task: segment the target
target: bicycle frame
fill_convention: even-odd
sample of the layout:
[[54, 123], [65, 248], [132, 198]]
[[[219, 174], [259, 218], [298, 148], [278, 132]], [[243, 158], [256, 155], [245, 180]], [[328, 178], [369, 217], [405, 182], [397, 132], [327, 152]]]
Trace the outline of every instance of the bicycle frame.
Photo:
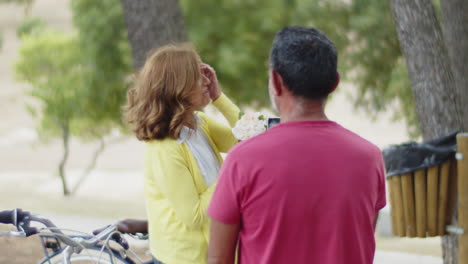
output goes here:
[[[71, 258], [74, 253], [80, 254], [81, 252], [77, 253], [74, 248], [68, 245], [63, 246], [59, 239], [55, 235], [51, 234], [40, 234], [41, 243], [42, 245], [45, 257], [41, 261], [40, 263], [45, 264], [51, 264], [50, 260], [58, 255], [62, 255], [65, 263], [69, 263]], [[103, 251], [102, 250], [102, 245], [97, 244], [82, 250], [87, 250], [91, 249], [97, 251], [102, 251], [103, 257], [109, 255], [110, 262], [113, 264], [115, 262], [114, 257], [129, 264], [137, 264], [123, 252], [125, 251], [120, 251], [113, 248], [108, 248]], [[76, 239], [85, 240], [90, 238], [90, 236], [70, 236], [71, 238]]]
[[[145, 263], [134, 252], [126, 248], [119, 242], [120, 247], [119, 250], [109, 247], [109, 242], [114, 234], [121, 234], [117, 229], [117, 225], [111, 225], [106, 228], [95, 236], [89, 235], [78, 235], [72, 236], [64, 234], [61, 229], [56, 227], [49, 219], [36, 215], [29, 215], [18, 223], [14, 221], [18, 231], [12, 231], [0, 232], [0, 236], [26, 237], [29, 231], [29, 235], [39, 233], [41, 239], [41, 243], [44, 250], [45, 256], [40, 263], [46, 264], [50, 264], [50, 260], [57, 257], [58, 255], [62, 255], [64, 264], [70, 264], [71, 259], [73, 254], [79, 254], [84, 250], [88, 250], [100, 252], [103, 256], [108, 256], [111, 263], [115, 263], [115, 259], [130, 264], [135, 264], [135, 261], [127, 256], [127, 251], [133, 255], [139, 263]], [[31, 234], [30, 222], [37, 222], [42, 224], [47, 227]], [[42, 232], [49, 229], [50, 233]], [[50, 253], [48, 249], [53, 249]], [[50, 239], [54, 239], [51, 243]]]
[[[71, 260], [70, 261], [71, 256], [70, 254], [65, 252], [69, 247], [65, 247], [51, 253], [47, 253], [45, 257], [38, 263], [43, 264], [51, 264], [50, 260], [55, 257], [59, 255], [62, 255], [64, 259], [65, 263], [69, 263]], [[112, 254], [113, 257], [109, 257], [111, 264], [114, 264], [116, 258], [117, 260], [123, 261], [128, 264], [137, 264], [132, 259], [127, 256], [123, 257], [121, 257], [119, 252], [113, 249], [109, 249], [112, 252], [106, 251], [102, 253], [110, 256]], [[101, 248], [101, 247], [96, 246], [92, 248], [89, 249], [93, 249], [100, 252]], [[144, 262], [139, 262], [142, 263]]]

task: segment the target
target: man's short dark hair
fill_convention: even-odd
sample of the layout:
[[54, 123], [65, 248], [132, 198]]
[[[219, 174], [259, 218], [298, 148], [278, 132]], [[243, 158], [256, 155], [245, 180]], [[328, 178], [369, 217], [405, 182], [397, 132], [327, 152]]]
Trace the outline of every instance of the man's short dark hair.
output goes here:
[[274, 40], [270, 55], [270, 67], [282, 77], [285, 84], [294, 95], [310, 99], [321, 99], [326, 97], [333, 89], [337, 78], [337, 51], [332, 42], [323, 33], [316, 29], [297, 26], [290, 26], [282, 29], [276, 36]]

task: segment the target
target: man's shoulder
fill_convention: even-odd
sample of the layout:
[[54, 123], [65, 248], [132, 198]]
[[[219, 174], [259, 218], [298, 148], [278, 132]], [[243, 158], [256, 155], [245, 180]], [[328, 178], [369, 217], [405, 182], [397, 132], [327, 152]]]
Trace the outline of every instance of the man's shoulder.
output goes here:
[[258, 161], [262, 156], [258, 154], [265, 152], [269, 147], [269, 142], [274, 139], [271, 139], [267, 132], [266, 132], [259, 135], [240, 142], [235, 145], [228, 153], [226, 161], [232, 162], [235, 161], [243, 164], [244, 165], [248, 165], [252, 160]]
[[342, 151], [346, 151], [353, 154], [356, 158], [360, 158], [364, 161], [375, 162], [376, 165], [382, 162], [382, 153], [380, 148], [376, 145], [370, 141], [364, 138], [358, 134], [347, 129], [342, 126], [343, 132], [343, 137], [345, 141], [337, 143]]
[[240, 142], [233, 148], [231, 152], [236, 153], [246, 153], [254, 151], [257, 151], [264, 148], [268, 148], [271, 142], [276, 140], [274, 135], [271, 134], [269, 130], [265, 132], [256, 136]]
[[379, 147], [367, 139], [366, 139], [360, 135], [340, 125], [339, 126], [340, 127], [336, 129], [339, 129], [343, 135], [346, 135], [346, 138], [353, 142], [354, 143], [363, 147], [376, 151], [380, 151]]

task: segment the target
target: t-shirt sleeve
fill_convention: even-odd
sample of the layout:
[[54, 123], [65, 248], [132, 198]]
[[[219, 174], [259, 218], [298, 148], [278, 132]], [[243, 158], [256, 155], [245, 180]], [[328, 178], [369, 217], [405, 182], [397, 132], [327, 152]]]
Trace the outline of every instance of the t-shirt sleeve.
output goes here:
[[236, 163], [229, 154], [220, 171], [218, 182], [210, 204], [207, 213], [212, 219], [225, 224], [238, 224], [241, 219], [240, 207], [237, 186], [239, 186], [239, 178], [238, 167]]
[[380, 153], [378, 168], [378, 193], [376, 205], [376, 212], [386, 206], [386, 189], [385, 182], [386, 184], [385, 175], [385, 170], [383, 158], [381, 154]]

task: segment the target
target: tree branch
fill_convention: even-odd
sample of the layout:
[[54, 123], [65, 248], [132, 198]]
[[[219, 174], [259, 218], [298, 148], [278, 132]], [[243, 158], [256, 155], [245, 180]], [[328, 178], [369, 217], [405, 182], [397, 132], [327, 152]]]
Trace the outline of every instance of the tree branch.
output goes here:
[[99, 157], [103, 152], [106, 146], [104, 139], [102, 137], [99, 139], [99, 143], [100, 142], [98, 147], [95, 151], [87, 167], [84, 171], [82, 175], [80, 177], [77, 182], [72, 189], [71, 194], [72, 195], [74, 195], [81, 186], [82, 184], [87, 178], [90, 174], [91, 171], [96, 167], [97, 161]]
[[70, 190], [69, 192], [65, 171], [65, 166], [68, 159], [69, 153], [69, 139], [70, 133], [68, 124], [62, 124], [61, 127], [62, 131], [62, 135], [63, 145], [64, 149], [62, 159], [59, 164], [59, 175], [61, 179], [62, 185], [63, 193], [66, 197], [70, 195]]

